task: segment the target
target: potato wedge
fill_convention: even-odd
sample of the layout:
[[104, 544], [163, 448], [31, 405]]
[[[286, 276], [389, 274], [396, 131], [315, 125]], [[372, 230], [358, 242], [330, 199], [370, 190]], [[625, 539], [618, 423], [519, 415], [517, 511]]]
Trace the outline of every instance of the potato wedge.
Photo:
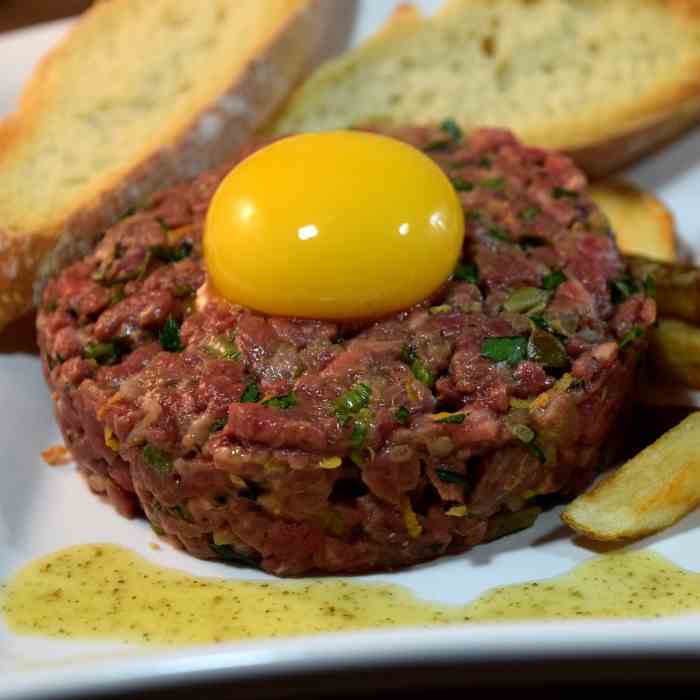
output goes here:
[[652, 367], [662, 375], [664, 379], [668, 379], [692, 388], [700, 390], [700, 328], [680, 320], [662, 318], [649, 334], [650, 343], [649, 348]]
[[590, 195], [607, 216], [615, 232], [618, 244], [623, 253], [630, 255], [637, 255], [668, 262], [674, 262], [677, 258], [675, 222], [671, 213], [661, 201], [654, 196], [624, 181], [615, 179], [608, 179], [592, 183], [589, 189]]
[[642, 280], [652, 279], [656, 290], [656, 298], [660, 316], [673, 316], [696, 323], [700, 323], [700, 268], [685, 264], [673, 263], [666, 263], [635, 256], [627, 256], [627, 261], [630, 271], [637, 279]]
[[625, 464], [613, 474], [573, 501], [563, 512], [562, 519], [572, 529], [594, 540], [607, 541], [636, 539], [669, 527], [700, 504], [700, 412], [695, 412]]

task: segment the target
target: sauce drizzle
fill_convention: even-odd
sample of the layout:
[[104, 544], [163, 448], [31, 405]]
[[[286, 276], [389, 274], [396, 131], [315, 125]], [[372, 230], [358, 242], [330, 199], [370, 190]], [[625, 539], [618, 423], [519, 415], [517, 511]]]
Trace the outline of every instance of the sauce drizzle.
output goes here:
[[14, 633], [66, 638], [112, 639], [143, 644], [180, 645], [408, 625], [426, 626], [481, 622], [609, 617], [645, 618], [700, 612], [700, 574], [689, 572], [651, 551], [634, 551], [604, 555], [587, 562], [560, 577], [493, 589], [467, 605], [451, 606], [422, 601], [400, 585], [364, 583], [351, 579], [307, 579], [303, 581], [243, 581], [197, 577], [155, 565], [128, 550], [114, 545], [79, 545], [56, 552], [25, 566], [3, 588], [1, 603], [6, 622]]

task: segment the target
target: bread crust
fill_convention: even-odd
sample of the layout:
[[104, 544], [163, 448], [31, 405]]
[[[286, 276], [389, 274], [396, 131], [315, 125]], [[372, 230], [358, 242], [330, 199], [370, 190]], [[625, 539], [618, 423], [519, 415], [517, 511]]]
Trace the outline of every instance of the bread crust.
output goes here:
[[[250, 135], [272, 112], [291, 90], [320, 60], [341, 47], [352, 14], [347, 7], [339, 13], [337, 4], [321, 0], [306, 0], [267, 36], [262, 37], [256, 50], [242, 71], [227, 89], [155, 149], [149, 143], [126, 173], [115, 173], [96, 196], [46, 228], [21, 234], [0, 230], [0, 329], [32, 307], [32, 287], [35, 299], [39, 299], [47, 279], [63, 266], [88, 251], [102, 232], [131, 207], [141, 203], [156, 190], [192, 177], [203, 170], [216, 166], [232, 155]], [[39, 85], [50, 64], [62, 50], [63, 44], [44, 58], [21, 98], [19, 110], [0, 127], [0, 151], [21, 136], [35, 111], [41, 109]], [[99, 3], [87, 14], [101, 10]]]

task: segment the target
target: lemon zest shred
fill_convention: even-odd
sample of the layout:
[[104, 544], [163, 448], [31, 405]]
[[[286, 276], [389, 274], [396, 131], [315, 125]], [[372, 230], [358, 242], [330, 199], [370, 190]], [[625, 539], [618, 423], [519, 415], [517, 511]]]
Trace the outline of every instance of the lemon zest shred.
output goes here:
[[410, 537], [414, 539], [418, 538], [421, 534], [423, 529], [419, 521], [417, 516], [413, 510], [410, 501], [406, 496], [402, 500], [402, 512], [405, 526]]

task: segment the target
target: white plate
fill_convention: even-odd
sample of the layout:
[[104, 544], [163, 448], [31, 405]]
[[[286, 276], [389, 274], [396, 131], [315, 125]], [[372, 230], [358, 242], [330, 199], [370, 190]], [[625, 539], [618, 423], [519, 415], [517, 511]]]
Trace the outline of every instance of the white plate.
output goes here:
[[[373, 685], [404, 685], [422, 669], [448, 665], [454, 675], [460, 668], [474, 680], [501, 673], [499, 669], [516, 663], [524, 674], [533, 661], [550, 676], [575, 667], [561, 662], [591, 658], [599, 670], [603, 661], [631, 655], [696, 658], [700, 653], [700, 618], [685, 617], [652, 622], [625, 621], [554, 624], [498, 625], [348, 634], [283, 641], [236, 644], [164, 653], [146, 649], [135, 651], [116, 644], [72, 643], [15, 636], [0, 626], [0, 696], [7, 698], [75, 696], [80, 694], [159, 687], [172, 683], [225, 681], [239, 686], [238, 698], [283, 681], [287, 690], [335, 671], [345, 671], [345, 683], [370, 682], [365, 674], [374, 670]], [[159, 564], [177, 567], [195, 574], [261, 579], [265, 575], [198, 561], [165, 546], [157, 553], [147, 547], [153, 536], [145, 522], [122, 519], [88, 492], [72, 467], [49, 469], [41, 460], [38, 452], [60, 440], [36, 355], [13, 352], [0, 354], [0, 444], [2, 448], [0, 502], [0, 579], [36, 557], [76, 543], [111, 542], [127, 546]], [[366, 579], [404, 584], [424, 598], [447, 602], [466, 602], [492, 586], [561, 574], [594, 554], [572, 543], [554, 511], [539, 520], [536, 528], [458, 556], [398, 574], [370, 576]], [[700, 132], [696, 132], [630, 172], [632, 179], [658, 192], [674, 210], [683, 236], [690, 245], [700, 244], [700, 218], [697, 205], [700, 186]], [[65, 22], [0, 37], [0, 114], [11, 109], [19, 87], [35, 62], [65, 30]], [[700, 571], [700, 513], [644, 544], [685, 566]], [[353, 41], [376, 28], [397, 1], [364, 0]], [[421, 683], [457, 677], [435, 672], [421, 677]], [[430, 10], [438, 2], [425, 0], [419, 4]], [[638, 667], [638, 671], [653, 671], [654, 664]], [[402, 667], [397, 675], [383, 669]]]

